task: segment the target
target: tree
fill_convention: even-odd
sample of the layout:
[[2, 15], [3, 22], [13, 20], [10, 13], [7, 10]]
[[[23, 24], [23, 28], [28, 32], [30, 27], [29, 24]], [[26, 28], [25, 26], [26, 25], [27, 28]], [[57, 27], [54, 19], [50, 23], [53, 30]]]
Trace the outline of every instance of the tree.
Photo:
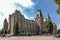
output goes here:
[[14, 26], [14, 35], [18, 35], [19, 31], [18, 22], [16, 22], [16, 24]]
[[4, 32], [4, 30], [1, 30], [1, 34], [5, 33]]
[[7, 34], [7, 30], [4, 30], [4, 34]]
[[10, 30], [7, 30], [7, 33], [10, 33]]
[[48, 33], [52, 34], [53, 30], [53, 25], [50, 19], [49, 18], [45, 25], [47, 29]]
[[3, 34], [3, 32], [4, 31], [0, 30], [0, 34]]
[[60, 29], [58, 29], [57, 33], [60, 33]]
[[54, 0], [54, 1], [58, 6], [57, 12], [60, 14], [60, 0]]

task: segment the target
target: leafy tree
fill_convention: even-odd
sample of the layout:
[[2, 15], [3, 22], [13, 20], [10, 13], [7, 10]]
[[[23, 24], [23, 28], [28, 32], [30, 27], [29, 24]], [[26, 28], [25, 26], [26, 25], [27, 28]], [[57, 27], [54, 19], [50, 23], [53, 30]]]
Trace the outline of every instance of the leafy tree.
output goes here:
[[4, 34], [7, 34], [7, 30], [4, 30]]
[[0, 33], [1, 35], [1, 31], [0, 29]]
[[8, 31], [7, 29], [7, 33], [10, 33], [9, 29]]
[[55, 3], [59, 5], [60, 5], [60, 0], [54, 0]]
[[1, 29], [0, 32], [1, 35], [3, 33]]
[[60, 14], [60, 0], [54, 0], [54, 1], [58, 6], [57, 12]]
[[4, 32], [4, 30], [1, 30], [1, 34], [5, 33]]
[[45, 25], [48, 31], [48, 33], [52, 34], [53, 30], [53, 25], [50, 19], [49, 18]]
[[18, 22], [16, 22], [16, 24], [14, 26], [14, 35], [18, 35], [19, 31]]
[[60, 29], [56, 32], [60, 33]]

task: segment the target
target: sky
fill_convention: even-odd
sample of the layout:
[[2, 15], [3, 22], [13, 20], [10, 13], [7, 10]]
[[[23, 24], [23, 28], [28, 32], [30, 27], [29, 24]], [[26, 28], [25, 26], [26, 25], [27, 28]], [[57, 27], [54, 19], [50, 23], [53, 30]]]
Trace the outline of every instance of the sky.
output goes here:
[[34, 20], [34, 19], [36, 16], [38, 8], [40, 8], [43, 16], [44, 18], [46, 14], [47, 11], [50, 16], [52, 21], [53, 22], [57, 24], [57, 29], [60, 29], [60, 14], [56, 14], [58, 13], [56, 11], [58, 7], [57, 6], [54, 2], [53, 0], [0, 0], [0, 29], [2, 29], [4, 20], [6, 17], [8, 21], [9, 15], [10, 14], [14, 13], [14, 12], [16, 9], [20, 11], [22, 14], [23, 15], [24, 15], [26, 19], [33, 20]]

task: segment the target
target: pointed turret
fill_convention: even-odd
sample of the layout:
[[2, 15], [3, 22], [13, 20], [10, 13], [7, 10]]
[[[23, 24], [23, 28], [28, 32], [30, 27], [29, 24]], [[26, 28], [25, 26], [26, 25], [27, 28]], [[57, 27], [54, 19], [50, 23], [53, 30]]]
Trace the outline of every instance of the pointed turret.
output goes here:
[[46, 18], [49, 19], [50, 19], [50, 17], [47, 11], [46, 14]]
[[40, 8], [38, 8], [37, 13], [37, 15], [35, 20], [37, 24], [39, 27], [39, 34], [43, 34], [41, 33], [45, 30], [42, 29], [46, 29], [44, 27], [44, 22], [42, 14]]
[[4, 22], [7, 22], [7, 19], [5, 18]]
[[8, 30], [8, 23], [6, 18], [5, 17], [4, 24], [4, 28], [2, 29], [7, 30]]
[[41, 9], [39, 8], [38, 7], [37, 13], [37, 17], [43, 17], [41, 13]]
[[45, 22], [49, 20], [50, 18], [49, 14], [48, 13], [47, 11], [44, 19], [45, 21]]

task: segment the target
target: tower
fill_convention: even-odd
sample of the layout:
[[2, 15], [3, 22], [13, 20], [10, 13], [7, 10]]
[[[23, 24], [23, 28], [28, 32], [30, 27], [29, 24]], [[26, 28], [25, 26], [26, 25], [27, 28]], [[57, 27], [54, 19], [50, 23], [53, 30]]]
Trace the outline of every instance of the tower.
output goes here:
[[3, 30], [8, 30], [8, 23], [6, 18], [4, 21], [4, 26]]
[[56, 35], [57, 31], [57, 26], [54, 22], [53, 24], [53, 35]]
[[44, 30], [44, 23], [43, 16], [40, 9], [37, 10], [37, 15], [35, 20], [37, 24], [39, 27], [39, 34], [42, 34]]
[[47, 22], [50, 18], [50, 17], [47, 11], [46, 14], [45, 19]]
[[48, 13], [46, 13], [46, 17], [45, 15], [46, 19], [45, 23], [46, 31], [47, 33], [52, 34], [53, 32], [53, 24], [50, 17]]

